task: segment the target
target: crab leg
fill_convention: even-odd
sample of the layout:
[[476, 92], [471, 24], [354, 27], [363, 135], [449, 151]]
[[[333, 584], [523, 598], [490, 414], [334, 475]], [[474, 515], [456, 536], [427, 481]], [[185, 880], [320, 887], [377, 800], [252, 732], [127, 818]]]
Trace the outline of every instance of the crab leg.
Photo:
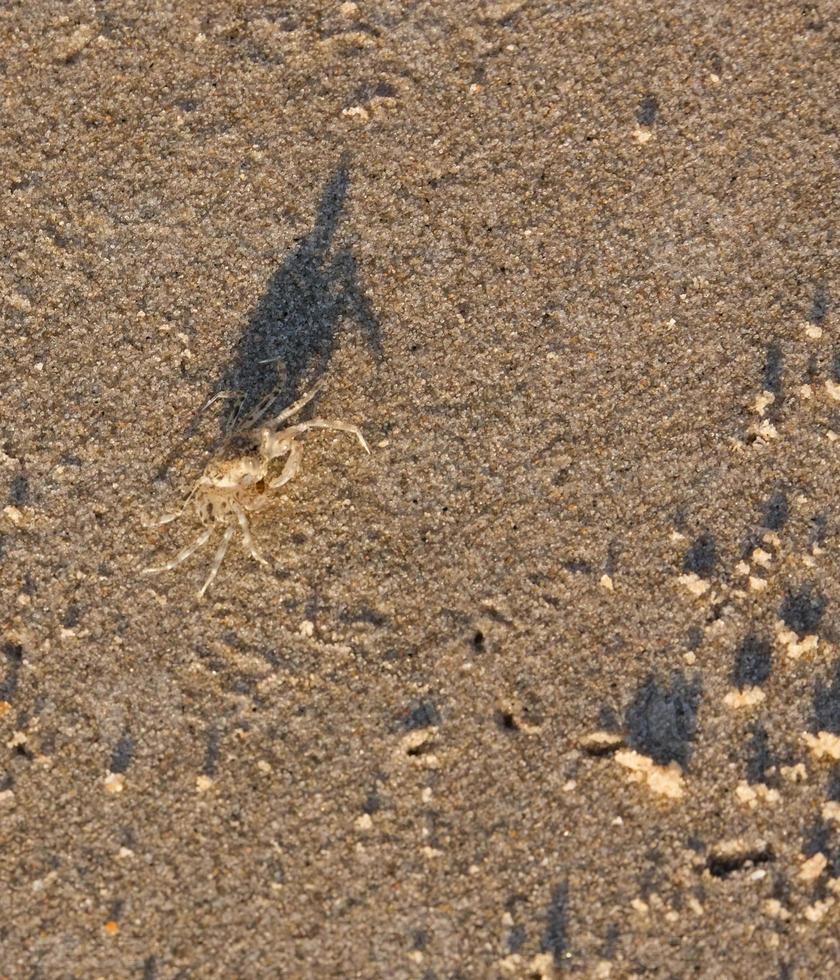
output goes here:
[[145, 529], [153, 529], [171, 523], [179, 518], [185, 511], [198, 488], [198, 482], [196, 482], [185, 499], [180, 509], [174, 512], [168, 512], [163, 514], [157, 520], [151, 521], [141, 521], [141, 525]]
[[[301, 463], [303, 449], [302, 444], [292, 440], [289, 444], [289, 454], [280, 475], [269, 483], [269, 488], [273, 490], [281, 487], [287, 483], [295, 477], [299, 471]], [[273, 455], [268, 458], [276, 458]]]
[[145, 568], [141, 570], [141, 574], [156, 574], [174, 569], [179, 565], [186, 560], [208, 541], [212, 533], [212, 528], [207, 528], [199, 534], [197, 538], [179, 552], [172, 560], [161, 566]]
[[250, 556], [263, 565], [269, 566], [269, 562], [262, 556], [256, 547], [250, 528], [250, 523], [246, 514], [240, 507], [236, 506], [234, 509], [242, 532], [244, 545]]
[[323, 381], [319, 381], [314, 385], [310, 391], [305, 393], [296, 401], [282, 411], [277, 416], [266, 423], [266, 427], [277, 428], [282, 422], [296, 414], [312, 400], [319, 393], [323, 386]]
[[165, 525], [171, 523], [179, 518], [183, 512], [183, 508], [175, 512], [167, 512], [163, 514], [158, 518], [154, 520], [150, 520], [142, 519], [141, 526], [145, 529], [154, 529]]
[[234, 525], [229, 525], [226, 529], [220, 543], [214, 556], [209, 575], [204, 584], [197, 594], [199, 599], [203, 598], [205, 593], [215, 578], [223, 561], [231, 539], [235, 531]]
[[330, 421], [322, 419], [314, 419], [305, 422], [299, 423], [286, 429], [282, 434], [284, 437], [300, 435], [311, 429], [324, 429], [345, 432], [355, 436], [368, 454], [370, 449], [360, 429], [355, 425], [337, 420]]
[[[239, 421], [239, 413], [238, 411], [231, 428], [246, 431], [254, 427], [265, 414], [272, 402], [276, 396], [276, 389], [265, 395], [242, 421], [237, 425]], [[244, 401], [240, 405], [240, 411]]]
[[201, 413], [205, 411], [218, 400], [225, 398], [233, 398], [238, 397], [237, 393], [233, 391], [222, 390], [213, 395], [204, 405], [201, 410]]

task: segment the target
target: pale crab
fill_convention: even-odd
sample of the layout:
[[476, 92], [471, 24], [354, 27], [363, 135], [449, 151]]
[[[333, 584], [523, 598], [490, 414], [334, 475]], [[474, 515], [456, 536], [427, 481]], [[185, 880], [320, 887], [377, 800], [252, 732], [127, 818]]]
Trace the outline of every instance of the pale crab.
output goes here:
[[[164, 565], [143, 569], [141, 574], [156, 574], [176, 568], [207, 543], [217, 524], [225, 528], [212, 562], [209, 574], [198, 594], [200, 600], [215, 579], [237, 527], [241, 529], [244, 546], [252, 558], [264, 565], [269, 564], [256, 547], [251, 531], [249, 515], [265, 509], [276, 500], [275, 493], [296, 476], [300, 469], [303, 447], [301, 439], [309, 430], [324, 429], [345, 432], [356, 437], [367, 453], [371, 451], [359, 427], [346, 422], [316, 418], [281, 428], [283, 423], [303, 409], [320, 392], [320, 383], [273, 418], [258, 424], [253, 420], [227, 441], [208, 464], [179, 511], [165, 515], [149, 526], [154, 527], [170, 523], [182, 515], [190, 505], [204, 527], [197, 537]], [[273, 476], [278, 461], [284, 458], [282, 468]]]

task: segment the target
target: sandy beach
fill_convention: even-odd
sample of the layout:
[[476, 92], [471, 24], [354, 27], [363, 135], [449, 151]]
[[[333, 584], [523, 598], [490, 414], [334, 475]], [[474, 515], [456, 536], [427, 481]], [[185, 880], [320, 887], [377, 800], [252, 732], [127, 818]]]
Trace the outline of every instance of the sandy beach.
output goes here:
[[[826, 978], [840, 974], [840, 574], [837, 500], [840, 379], [838, 324], [838, 19], [831, 3], [435, 2], [33, 0], [0, 7], [0, 332], [0, 978], [24, 978], [500, 978]], [[252, 434], [316, 386], [316, 398], [275, 429], [319, 419], [358, 427], [371, 452], [350, 432], [314, 427], [284, 439]], [[260, 469], [247, 496], [255, 559], [225, 483], [241, 459]], [[206, 530], [200, 549], [171, 570], [148, 576]], [[230, 546], [202, 600], [197, 597], [228, 527]], [[217, 472], [170, 524], [147, 526], [182, 505], [199, 478]], [[298, 473], [271, 489], [289, 456], [302, 451]]]

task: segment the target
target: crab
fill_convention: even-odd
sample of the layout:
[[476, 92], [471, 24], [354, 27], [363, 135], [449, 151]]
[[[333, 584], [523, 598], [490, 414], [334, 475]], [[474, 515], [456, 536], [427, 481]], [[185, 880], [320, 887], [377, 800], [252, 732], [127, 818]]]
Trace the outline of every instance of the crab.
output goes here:
[[[303, 450], [302, 437], [311, 430], [324, 429], [347, 433], [355, 437], [367, 453], [370, 449], [360, 429], [355, 425], [338, 420], [312, 419], [283, 427], [283, 423], [301, 411], [321, 391], [319, 384], [274, 417], [259, 424], [258, 415], [227, 440], [218, 453], [209, 463], [178, 511], [166, 514], [146, 527], [158, 527], [175, 521], [190, 507], [204, 527], [195, 539], [163, 565], [143, 569], [141, 574], [152, 575], [175, 569], [210, 541], [217, 526], [225, 527], [206, 580], [197, 595], [202, 599], [218, 573], [237, 528], [241, 531], [244, 546], [249, 555], [260, 564], [270, 565], [255, 544], [250, 525], [250, 515], [264, 510], [276, 501], [278, 491], [295, 477], [300, 470]], [[278, 463], [285, 459], [281, 469]]]

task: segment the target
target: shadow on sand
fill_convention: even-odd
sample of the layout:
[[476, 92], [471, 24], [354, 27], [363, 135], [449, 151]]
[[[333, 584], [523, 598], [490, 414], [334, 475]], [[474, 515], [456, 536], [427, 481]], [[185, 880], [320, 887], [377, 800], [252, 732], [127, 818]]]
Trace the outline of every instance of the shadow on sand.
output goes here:
[[[221, 440], [260, 409], [267, 417], [280, 411], [313, 386], [326, 371], [336, 347], [338, 331], [347, 320], [356, 324], [377, 361], [382, 358], [381, 327], [359, 281], [356, 261], [350, 246], [336, 240], [350, 181], [347, 160], [343, 158], [323, 189], [312, 230], [301, 240], [272, 275], [233, 352], [230, 363], [215, 390], [226, 395], [229, 408], [221, 414]], [[163, 478], [179, 452], [175, 448], [161, 464], [156, 479]], [[202, 412], [197, 413], [185, 432], [180, 445], [197, 432]]]
[[355, 322], [377, 359], [382, 357], [380, 326], [359, 282], [355, 258], [349, 246], [334, 243], [349, 187], [349, 174], [346, 161], [342, 160], [324, 188], [312, 230], [298, 244], [272, 276], [234, 351], [230, 366], [221, 383], [220, 388], [235, 394], [234, 412], [237, 419], [246, 419], [263, 404], [268, 414], [279, 411], [299, 397], [326, 372], [335, 349], [338, 329], [347, 320]]

